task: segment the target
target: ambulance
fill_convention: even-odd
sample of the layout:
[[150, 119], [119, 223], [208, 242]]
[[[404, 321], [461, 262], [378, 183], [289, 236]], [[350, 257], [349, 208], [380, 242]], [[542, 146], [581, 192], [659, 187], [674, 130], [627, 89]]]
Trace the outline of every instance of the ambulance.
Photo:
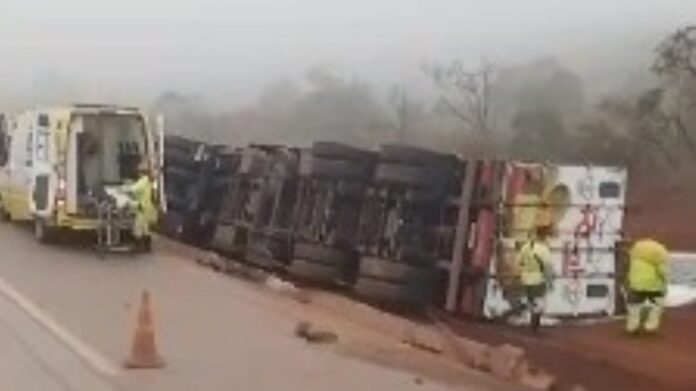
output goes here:
[[[161, 178], [156, 174], [160, 161], [155, 147], [160, 144], [157, 132], [150, 129], [146, 115], [137, 108], [107, 105], [81, 104], [28, 111], [3, 119], [0, 158], [0, 215], [3, 219], [33, 224], [35, 237], [41, 242], [51, 241], [61, 230], [94, 231], [100, 227], [99, 202], [104, 199], [109, 189], [121, 186], [137, 179], [139, 165], [145, 164], [154, 176], [156, 188], [161, 189]], [[131, 227], [123, 227], [126, 232]]]

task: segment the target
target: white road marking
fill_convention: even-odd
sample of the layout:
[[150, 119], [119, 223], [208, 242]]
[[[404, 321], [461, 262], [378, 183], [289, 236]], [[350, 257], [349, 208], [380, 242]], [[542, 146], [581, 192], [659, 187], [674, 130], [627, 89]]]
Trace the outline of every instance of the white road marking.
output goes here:
[[119, 371], [117, 366], [90, 346], [77, 338], [51, 318], [29, 299], [23, 295], [10, 284], [0, 277], [0, 292], [10, 299], [30, 317], [49, 331], [61, 342], [63, 343], [85, 362], [100, 374], [107, 376], [113, 376], [117, 375]]

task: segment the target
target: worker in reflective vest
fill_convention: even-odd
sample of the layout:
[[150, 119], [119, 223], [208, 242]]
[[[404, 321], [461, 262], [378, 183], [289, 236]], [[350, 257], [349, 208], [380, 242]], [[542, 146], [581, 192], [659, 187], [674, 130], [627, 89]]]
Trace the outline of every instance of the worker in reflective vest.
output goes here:
[[153, 203], [153, 183], [147, 162], [141, 162], [138, 166], [138, 180], [129, 186], [128, 190], [133, 198], [133, 207], [135, 215], [133, 230], [133, 235], [141, 250], [149, 251], [151, 242], [150, 226], [157, 221], [157, 211]]
[[668, 282], [667, 264], [669, 255], [667, 249], [660, 243], [651, 239], [642, 239], [635, 242], [632, 246], [629, 253], [630, 260], [627, 281], [627, 312], [626, 331], [630, 334], [636, 334], [642, 331], [652, 334], [659, 330], [663, 313], [664, 299], [667, 292]]
[[520, 282], [523, 288], [526, 301], [526, 306], [530, 313], [530, 326], [535, 332], [539, 329], [545, 305], [545, 298], [546, 294], [553, 282], [553, 270], [550, 262], [551, 252], [547, 240], [551, 230], [549, 226], [541, 226], [536, 228], [536, 237], [529, 240], [520, 248], [517, 257], [517, 263]]

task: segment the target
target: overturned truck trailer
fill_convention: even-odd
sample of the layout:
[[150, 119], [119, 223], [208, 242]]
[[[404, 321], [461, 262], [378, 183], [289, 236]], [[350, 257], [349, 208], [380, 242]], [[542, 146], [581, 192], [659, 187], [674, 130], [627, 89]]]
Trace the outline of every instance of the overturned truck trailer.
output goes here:
[[468, 165], [461, 189], [459, 216], [451, 260], [443, 265], [449, 273], [445, 306], [449, 311], [473, 317], [496, 318], [504, 315], [523, 295], [516, 277], [515, 249], [528, 238], [538, 225], [551, 225], [553, 234], [549, 241], [556, 280], [546, 297], [546, 314], [556, 317], [610, 316], [622, 308], [620, 285], [622, 269], [615, 255], [617, 245], [622, 239], [627, 173], [625, 169], [613, 167], [553, 165], [507, 162], [476, 162]]
[[237, 151], [240, 163], [236, 169], [226, 180], [226, 187], [221, 193], [222, 203], [211, 245], [213, 249], [225, 255], [244, 259], [248, 262], [266, 268], [284, 267], [290, 262], [292, 251], [292, 213], [294, 209], [297, 185], [297, 166], [299, 162], [299, 149], [275, 145], [251, 145]]
[[437, 266], [439, 259], [447, 256], [444, 252], [449, 235], [444, 234], [453, 226], [448, 218], [448, 200], [456, 188], [459, 163], [455, 156], [443, 154], [404, 145], [385, 145], [380, 150], [378, 163], [362, 210], [361, 233], [358, 238], [361, 260], [354, 290], [357, 296], [382, 304], [415, 307], [429, 306], [436, 299], [441, 273]]
[[359, 259], [356, 247], [357, 243], [356, 237], [359, 229], [361, 211], [365, 202], [367, 190], [371, 182], [376, 161], [376, 155], [372, 152], [333, 142], [315, 142], [311, 148], [302, 151], [299, 168], [300, 176], [294, 216], [294, 257], [288, 269], [289, 273], [301, 279], [317, 283], [350, 286], [355, 282]]

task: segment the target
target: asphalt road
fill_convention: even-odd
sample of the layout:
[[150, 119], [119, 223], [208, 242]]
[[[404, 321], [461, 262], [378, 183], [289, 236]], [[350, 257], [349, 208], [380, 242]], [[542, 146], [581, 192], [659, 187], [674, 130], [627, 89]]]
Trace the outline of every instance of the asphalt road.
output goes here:
[[12, 301], [3, 295], [0, 299], [0, 353], [0, 368], [2, 389], [12, 390], [39, 391], [93, 390], [98, 391], [106, 391], [113, 390], [110, 384], [98, 375], [72, 351], [58, 340], [47, 330], [33, 319]]
[[[368, 389], [391, 390], [446, 390], [445, 386], [432, 381], [420, 382], [411, 374], [373, 364], [307, 344], [293, 336], [295, 324], [288, 316], [267, 306], [253, 286], [246, 283], [214, 274], [165, 252], [139, 256], [114, 256], [101, 261], [91, 251], [71, 245], [47, 246], [36, 243], [29, 231], [13, 225], [1, 225], [0, 231], [0, 383], [3, 389], [28, 390], [108, 390], [189, 391], [194, 389], [217, 390], [345, 390]], [[154, 371], [126, 371], [120, 364], [127, 355], [139, 298], [143, 288], [151, 292], [159, 347], [168, 364], [165, 369]]]

